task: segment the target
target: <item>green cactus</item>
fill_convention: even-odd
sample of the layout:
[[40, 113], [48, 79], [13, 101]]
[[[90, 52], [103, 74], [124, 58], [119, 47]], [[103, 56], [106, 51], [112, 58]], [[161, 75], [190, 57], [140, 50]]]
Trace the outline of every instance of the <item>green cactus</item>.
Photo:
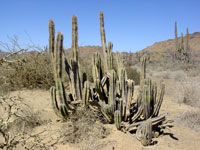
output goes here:
[[[62, 77], [62, 65], [63, 59], [62, 61], [63, 47], [63, 37], [62, 33], [58, 32], [56, 39], [56, 42], [54, 41], [55, 37], [55, 33], [54, 24], [53, 20], [50, 20], [49, 23], [49, 49], [53, 66], [55, 83], [56, 83], [56, 88], [54, 87], [51, 88], [51, 93], [52, 105], [55, 112], [59, 117], [61, 116], [65, 119], [67, 118], [69, 113], [72, 111], [72, 107], [68, 104], [68, 101], [66, 96], [65, 91], [63, 84]], [[59, 100], [59, 102], [58, 103], [57, 99], [57, 95]], [[62, 110], [64, 110], [65, 114], [62, 113]], [[58, 91], [58, 95], [56, 93], [56, 91]], [[66, 109], [63, 109], [64, 107]], [[62, 106], [63, 108], [61, 108]]]
[[109, 86], [109, 94], [108, 103], [110, 106], [115, 104], [116, 92], [116, 74], [114, 70], [112, 70], [110, 71]]
[[124, 121], [128, 121], [127, 120], [130, 115], [130, 109], [131, 105], [134, 92], [134, 85], [135, 85], [134, 81], [129, 79], [129, 80], [126, 81], [126, 94], [125, 92], [126, 97], [125, 102], [126, 100], [126, 111], [124, 117]]
[[144, 79], [146, 79], [146, 65], [148, 58], [145, 54], [141, 59], [143, 59], [141, 61], [141, 65], [140, 78], [140, 86], [142, 87], [144, 83]]
[[104, 16], [102, 11], [100, 11], [100, 30], [101, 42], [103, 51], [104, 61], [104, 71], [107, 70], [107, 53], [106, 38], [105, 34], [104, 21]]
[[121, 69], [120, 82], [120, 91], [121, 95], [120, 93], [123, 103], [123, 108], [122, 117], [124, 118], [126, 114], [126, 97], [127, 85], [126, 87], [127, 76], [125, 68], [123, 68]]
[[137, 128], [136, 135], [137, 139], [141, 142], [143, 146], [147, 146], [151, 144], [152, 140], [152, 122], [151, 118], [147, 120], [143, 123]]
[[122, 119], [121, 112], [118, 110], [117, 109], [114, 113], [114, 122], [117, 129], [120, 130], [121, 128], [121, 123]]
[[93, 63], [92, 67], [93, 79], [94, 80], [98, 79], [101, 80], [103, 75], [102, 74], [102, 70], [101, 66], [102, 66], [101, 62], [101, 58], [99, 53], [95, 53], [93, 56]]
[[165, 83], [164, 85], [163, 81], [161, 81], [160, 86], [160, 91], [156, 101], [156, 104], [154, 105], [155, 109], [154, 107], [153, 117], [157, 117], [159, 113], [160, 108], [162, 104], [165, 92]]
[[145, 79], [142, 93], [143, 105], [144, 110], [143, 111], [143, 115], [145, 120], [149, 118], [152, 114], [153, 112], [152, 113], [153, 108], [152, 103], [153, 98], [152, 95], [153, 95], [152, 92], [152, 83], [151, 79], [147, 78], [149, 79]]
[[83, 98], [82, 103], [83, 103], [83, 107], [84, 107], [88, 106], [90, 98], [91, 98], [91, 94], [90, 89], [89, 81], [85, 81], [83, 90], [82, 91], [83, 93], [82, 94]]
[[81, 100], [82, 98], [82, 90], [83, 86], [82, 84], [80, 75], [81, 75], [79, 67], [78, 50], [78, 31], [77, 18], [76, 16], [72, 16], [72, 43], [71, 47], [72, 51], [72, 58], [69, 63], [66, 58], [65, 61], [65, 68], [67, 73], [70, 80], [70, 87], [73, 99], [74, 100]]
[[113, 66], [113, 53], [112, 52], [113, 46], [112, 42], [110, 42], [108, 43], [107, 54], [107, 66], [108, 70], [110, 70], [114, 69]]

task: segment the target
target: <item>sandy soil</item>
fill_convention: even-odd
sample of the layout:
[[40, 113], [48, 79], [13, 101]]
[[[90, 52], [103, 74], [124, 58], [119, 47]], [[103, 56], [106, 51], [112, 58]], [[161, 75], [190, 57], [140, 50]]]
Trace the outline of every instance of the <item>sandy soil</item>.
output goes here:
[[[200, 132], [195, 131], [177, 124], [175, 122], [173, 127], [169, 130], [165, 129], [165, 133], [158, 138], [154, 138], [153, 140], [155, 144], [147, 147], [142, 146], [140, 142], [136, 139], [134, 134], [126, 133], [120, 132], [122, 131], [117, 131], [114, 125], [104, 125], [106, 129], [108, 129], [110, 133], [107, 137], [94, 142], [94, 141], [86, 143], [72, 144], [56, 144], [57, 149], [60, 150], [66, 149], [69, 150], [94, 149], [113, 150], [172, 150], [199, 150]], [[34, 111], [41, 111], [40, 116], [43, 120], [47, 120], [49, 121], [48, 125], [43, 125], [35, 128], [33, 132], [40, 132], [45, 128], [49, 128], [52, 133], [51, 136], [58, 136], [52, 132], [57, 130], [62, 123], [58, 122], [58, 117], [54, 113], [51, 107], [50, 96], [49, 91], [35, 90], [25, 90], [21, 91], [17, 91], [12, 93], [11, 95], [20, 95], [29, 104], [33, 107]], [[173, 83], [167, 80], [166, 85], [166, 93], [163, 104], [161, 108], [161, 112], [168, 112], [168, 118], [173, 119], [177, 117], [177, 115], [182, 113], [183, 111], [191, 109], [191, 107], [183, 104], [178, 104], [174, 101], [174, 97], [172, 97], [170, 93], [171, 93], [175, 90], [173, 87]], [[49, 136], [47, 142], [51, 139]], [[48, 149], [54, 149], [53, 147]], [[20, 150], [23, 148], [19, 148]]]

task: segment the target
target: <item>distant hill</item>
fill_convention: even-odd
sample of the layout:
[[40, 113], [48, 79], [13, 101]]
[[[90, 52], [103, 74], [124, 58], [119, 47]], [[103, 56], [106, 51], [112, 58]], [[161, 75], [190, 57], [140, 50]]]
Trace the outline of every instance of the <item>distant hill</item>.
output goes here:
[[[154, 43], [153, 45], [149, 46], [138, 52], [141, 55], [145, 53], [150, 53], [152, 61], [157, 60], [159, 60], [171, 57], [175, 50], [175, 41], [174, 39], [170, 39], [168, 40]], [[193, 57], [196, 59], [200, 60], [200, 32], [196, 32], [194, 33], [189, 35], [190, 39], [189, 38], [189, 43]], [[184, 42], [185, 40], [186, 36], [185, 38], [184, 36]], [[180, 42], [180, 37], [179, 40]]]
[[[169, 39], [169, 40], [158, 42], [157, 42], [152, 45], [147, 47], [142, 50], [137, 52], [138, 53], [133, 53], [123, 52], [121, 53], [124, 59], [128, 61], [129, 60], [134, 61], [132, 62], [138, 61], [138, 57], [140, 57], [146, 53], [149, 53], [151, 56], [151, 61], [166, 61], [170, 59], [174, 53], [175, 49], [175, 43], [174, 39]], [[188, 35], [190, 36], [190, 40], [189, 42], [192, 54], [195, 60], [196, 60], [200, 61], [200, 32], [195, 32], [195, 33]], [[83, 46], [79, 47], [79, 54], [81, 59], [86, 59], [84, 58], [91, 59], [94, 53], [99, 52], [102, 56], [103, 51], [101, 47], [99, 46]], [[65, 55], [69, 57], [71, 57], [71, 49], [66, 49], [65, 51]], [[6, 55], [7, 53], [0, 51], [0, 57], [2, 57]], [[33, 55], [37, 52], [28, 52], [27, 51], [28, 55]], [[184, 36], [184, 40], [185, 42], [185, 38]], [[179, 40], [180, 42], [180, 37]]]
[[[92, 57], [94, 53], [98, 52], [100, 54], [104, 53], [103, 52], [102, 47], [98, 46], [82, 46], [80, 47], [79, 48], [79, 54], [81, 58], [91, 58]], [[65, 50], [65, 55], [70, 57], [71, 53], [72, 55], [71, 48]]]

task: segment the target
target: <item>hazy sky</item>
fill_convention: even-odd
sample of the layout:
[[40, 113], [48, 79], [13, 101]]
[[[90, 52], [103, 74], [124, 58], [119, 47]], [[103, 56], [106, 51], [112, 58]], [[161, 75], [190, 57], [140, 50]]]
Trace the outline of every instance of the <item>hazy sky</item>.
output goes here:
[[99, 13], [101, 9], [104, 13], [104, 17], [107, 42], [112, 41], [114, 45], [114, 50], [127, 51], [135, 52], [151, 45], [156, 42], [174, 38], [174, 22], [176, 19], [178, 26], [178, 35], [180, 36], [182, 31], [185, 35], [186, 27], [189, 27], [189, 32], [191, 33], [200, 31], [200, 0], [0, 0], [0, 16], [1, 20], [0, 27], [0, 41], [8, 42], [7, 36], [17, 35], [22, 45], [28, 43], [29, 39], [28, 34], [34, 43], [42, 45], [48, 45], [48, 23], [49, 19], [53, 19], [56, 27], [56, 32], [61, 31], [64, 35], [64, 47], [68, 49], [71, 45], [71, 19], [72, 15], [76, 14], [78, 18], [79, 46], [94, 45], [100, 45]]

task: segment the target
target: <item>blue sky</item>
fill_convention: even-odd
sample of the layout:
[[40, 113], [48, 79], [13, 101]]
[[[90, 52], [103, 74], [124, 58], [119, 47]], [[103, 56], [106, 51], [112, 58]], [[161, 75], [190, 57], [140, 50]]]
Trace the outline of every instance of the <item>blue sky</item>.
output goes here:
[[64, 35], [64, 47], [68, 49], [71, 45], [71, 19], [72, 15], [76, 14], [78, 18], [79, 36], [79, 46], [94, 45], [101, 45], [99, 29], [99, 13], [101, 9], [104, 13], [104, 17], [107, 42], [112, 41], [114, 45], [114, 51], [123, 51], [134, 52], [151, 45], [156, 42], [174, 38], [174, 22], [176, 19], [178, 26], [178, 35], [180, 36], [182, 31], [185, 35], [186, 27], [189, 27], [189, 32], [191, 33], [200, 31], [200, 12], [199, 8], [200, 4], [200, 0], [131, 0], [0, 0], [0, 16], [1, 20], [0, 27], [0, 41], [4, 42], [8, 42], [7, 36], [17, 35], [21, 44], [23, 45], [28, 43], [29, 39], [28, 35], [30, 36], [33, 42], [42, 46], [48, 44], [48, 20], [53, 19], [55, 23], [56, 32], [61, 31]]

